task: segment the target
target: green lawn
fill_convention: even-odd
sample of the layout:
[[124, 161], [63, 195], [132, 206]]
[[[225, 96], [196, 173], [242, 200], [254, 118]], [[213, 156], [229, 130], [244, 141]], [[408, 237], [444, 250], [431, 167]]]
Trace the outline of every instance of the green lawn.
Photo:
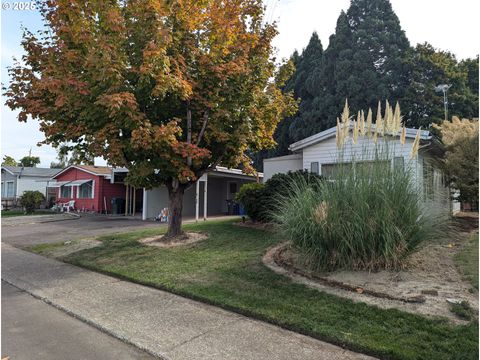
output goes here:
[[[478, 322], [472, 322], [464, 326], [454, 326], [442, 319], [434, 320], [396, 310], [386, 310], [327, 294], [290, 281], [287, 277], [276, 274], [262, 265], [261, 258], [267, 248], [280, 241], [273, 233], [233, 225], [230, 221], [185, 225], [187, 230], [209, 232], [209, 239], [192, 247], [169, 249], [160, 249], [140, 245], [135, 239], [163, 232], [166, 228], [150, 229], [127, 234], [106, 236], [99, 238], [103, 242], [102, 246], [69, 255], [64, 260], [68, 262], [210, 303], [248, 315], [324, 340], [352, 349], [387, 359], [478, 359]], [[32, 249], [40, 253], [49, 251], [45, 245]]]
[[479, 241], [478, 234], [475, 233], [470, 236], [470, 238], [467, 243], [459, 252], [456, 256], [455, 259], [456, 264], [464, 276], [466, 280], [470, 282], [475, 289], [479, 290]]
[[38, 210], [33, 213], [29, 214], [25, 214], [23, 210], [5, 210], [1, 211], [1, 217], [14, 217], [18, 216], [43, 215], [51, 214], [53, 212], [46, 210]]

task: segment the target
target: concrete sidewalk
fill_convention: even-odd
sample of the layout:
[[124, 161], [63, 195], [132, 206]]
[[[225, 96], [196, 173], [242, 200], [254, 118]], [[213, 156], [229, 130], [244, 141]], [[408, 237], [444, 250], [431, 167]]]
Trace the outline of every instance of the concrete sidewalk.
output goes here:
[[273, 359], [372, 359], [367, 356], [351, 352], [330, 344], [211, 306], [165, 292], [124, 281], [49, 259], [18, 249], [6, 244], [2, 244], [2, 279], [44, 301], [122, 340], [161, 358], [170, 359]]
[[35, 298], [23, 291], [2, 281], [1, 288], [2, 292], [1, 351], [1, 358], [8, 357], [13, 360], [80, 360], [91, 359], [114, 360], [155, 360], [156, 358], [144, 352], [94, 328]]

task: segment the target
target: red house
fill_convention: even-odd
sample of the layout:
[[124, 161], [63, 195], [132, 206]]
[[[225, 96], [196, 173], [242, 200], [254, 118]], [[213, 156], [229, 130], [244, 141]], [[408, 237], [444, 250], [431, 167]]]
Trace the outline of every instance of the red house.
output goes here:
[[59, 172], [59, 173], [53, 177], [57, 180], [58, 194], [57, 198], [59, 203], [66, 203], [72, 200], [75, 200], [74, 210], [103, 213], [105, 212], [112, 213], [112, 208], [111, 202], [112, 198], [121, 198], [125, 199], [126, 193], [126, 186], [121, 183], [112, 183], [112, 168], [106, 166], [72, 165]]

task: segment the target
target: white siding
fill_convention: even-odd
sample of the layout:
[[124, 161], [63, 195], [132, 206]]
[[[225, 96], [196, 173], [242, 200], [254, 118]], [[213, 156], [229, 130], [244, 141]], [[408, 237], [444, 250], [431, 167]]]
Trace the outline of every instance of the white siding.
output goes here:
[[[392, 160], [397, 157], [403, 157], [405, 169], [412, 171], [414, 184], [423, 192], [424, 190], [424, 160], [428, 161], [431, 155], [421, 150], [416, 158], [411, 160], [410, 155], [414, 139], [407, 137], [405, 146], [401, 144], [399, 138], [387, 141], [383, 138], [379, 138], [378, 143], [373, 143], [372, 139], [362, 137], [358, 139], [357, 143], [353, 144], [350, 137], [342, 150], [337, 149], [335, 136], [298, 150], [303, 153], [289, 156], [298, 156], [301, 161], [301, 166], [288, 160], [282, 161], [283, 157], [264, 160], [264, 181], [270, 178], [276, 173], [285, 173], [292, 170], [304, 169], [311, 172], [312, 163], [318, 163], [319, 167], [319, 173], [322, 174], [322, 164], [335, 164], [341, 162], [363, 161], [373, 160], [375, 155], [375, 148], [383, 155], [388, 153], [388, 157]], [[434, 168], [433, 175], [433, 192], [445, 193], [446, 189], [442, 179], [442, 174], [440, 170]]]
[[[39, 178], [33, 177], [20, 177], [17, 182], [16, 197], [21, 197], [24, 191], [39, 191], [45, 195], [48, 181], [44, 178], [38, 177]], [[50, 181], [50, 184], [54, 183], [54, 181]]]
[[269, 179], [274, 175], [278, 173], [286, 173], [289, 171], [303, 170], [302, 155], [300, 154], [294, 154], [285, 156], [267, 159], [264, 160], [263, 183]]
[[303, 169], [310, 171], [312, 162], [318, 162], [320, 166], [320, 174], [322, 173], [321, 164], [332, 164], [340, 162], [351, 162], [353, 158], [357, 161], [366, 161], [374, 159], [375, 147], [377, 146], [378, 151], [388, 153], [390, 158], [399, 157], [404, 157], [405, 168], [414, 171], [416, 181], [418, 184], [422, 177], [422, 171], [420, 158], [417, 160], [410, 160], [410, 154], [412, 147], [413, 139], [407, 138], [406, 144], [402, 146], [398, 138], [394, 141], [389, 141], [387, 145], [381, 138], [376, 145], [370, 138], [359, 138], [356, 144], [352, 143], [351, 139], [349, 139], [342, 150], [337, 149], [336, 142], [336, 138], [332, 137], [321, 142], [303, 149]]
[[[318, 162], [321, 164], [331, 164], [339, 162], [341, 158], [345, 162], [351, 162], [352, 158], [365, 160], [373, 159], [375, 145], [371, 139], [365, 138], [359, 138], [356, 144], [352, 144], [351, 139], [348, 140], [342, 152], [342, 156], [337, 148], [335, 136], [321, 142], [303, 149], [303, 169], [309, 170], [312, 162]], [[406, 164], [409, 159], [413, 141], [413, 139], [407, 139], [406, 143], [403, 147], [398, 140], [389, 142], [388, 151], [391, 158], [403, 156]], [[380, 140], [377, 145], [380, 148], [388, 149]], [[369, 154], [364, 158], [364, 154]]]

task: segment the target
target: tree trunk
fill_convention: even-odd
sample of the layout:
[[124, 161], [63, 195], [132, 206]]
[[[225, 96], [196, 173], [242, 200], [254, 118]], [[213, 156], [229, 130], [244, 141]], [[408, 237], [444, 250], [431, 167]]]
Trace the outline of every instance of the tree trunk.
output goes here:
[[183, 199], [185, 187], [179, 184], [178, 180], [174, 179], [171, 183], [167, 185], [168, 190], [169, 194], [169, 208], [168, 229], [165, 237], [173, 237], [178, 236], [183, 234], [182, 227], [181, 229], [182, 221]]

